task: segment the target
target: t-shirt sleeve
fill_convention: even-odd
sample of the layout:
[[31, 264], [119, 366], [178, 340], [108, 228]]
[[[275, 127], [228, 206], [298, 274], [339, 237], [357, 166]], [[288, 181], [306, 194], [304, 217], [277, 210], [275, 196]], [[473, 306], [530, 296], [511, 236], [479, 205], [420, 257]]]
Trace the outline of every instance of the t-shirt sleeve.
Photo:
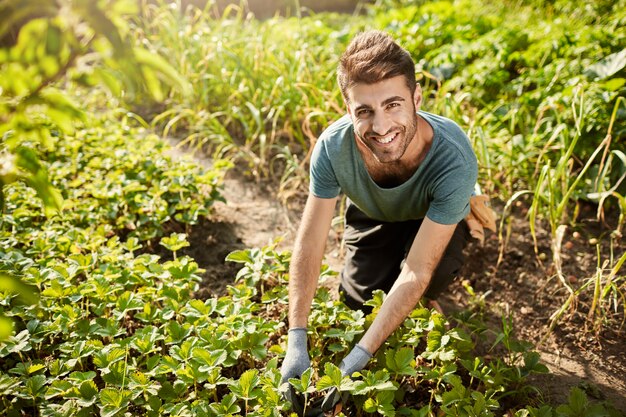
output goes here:
[[319, 198], [333, 198], [338, 196], [340, 192], [340, 187], [329, 157], [328, 150], [325, 145], [325, 141], [320, 138], [315, 145], [311, 156], [310, 171], [310, 182], [309, 189], [310, 193]]
[[426, 215], [430, 219], [435, 222], [441, 224], [456, 224], [466, 217], [470, 210], [469, 201], [477, 179], [477, 165], [475, 160], [469, 160], [465, 158], [459, 158], [458, 162], [445, 172], [434, 185], [432, 191], [432, 200]]

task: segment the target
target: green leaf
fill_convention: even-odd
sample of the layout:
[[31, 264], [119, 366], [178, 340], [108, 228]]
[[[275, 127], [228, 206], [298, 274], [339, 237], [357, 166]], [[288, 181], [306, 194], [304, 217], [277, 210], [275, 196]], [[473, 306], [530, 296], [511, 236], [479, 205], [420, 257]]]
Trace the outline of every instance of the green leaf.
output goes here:
[[626, 49], [621, 50], [621, 51], [611, 54], [594, 64], [588, 67], [584, 74], [597, 80], [603, 80], [615, 74], [626, 67]]
[[68, 96], [61, 91], [53, 88], [48, 87], [40, 93], [40, 101], [47, 106], [45, 112], [53, 123], [66, 133], [71, 134], [75, 132], [75, 121], [86, 121], [86, 115], [80, 108], [78, 104], [74, 103]]
[[549, 372], [548, 368], [544, 365], [540, 363], [540, 354], [537, 352], [525, 352], [523, 356], [524, 356], [524, 367], [523, 369], [527, 372], [545, 373]]
[[170, 251], [175, 252], [181, 249], [181, 248], [190, 246], [190, 243], [186, 240], [187, 236], [185, 233], [173, 233], [168, 237], [163, 237], [159, 243]]
[[82, 407], [89, 407], [93, 405], [97, 401], [98, 397], [98, 389], [94, 381], [86, 381], [81, 384], [79, 390], [78, 388], [80, 399], [76, 402]]
[[43, 202], [46, 209], [46, 216], [53, 214], [52, 210], [60, 210], [63, 201], [59, 192], [53, 187], [49, 181], [47, 171], [42, 165], [36, 153], [32, 149], [24, 147], [18, 147], [15, 151], [17, 165], [27, 171], [30, 175], [24, 176], [26, 183], [35, 190]]
[[236, 251], [230, 252], [226, 257], [226, 261], [236, 262], [241, 263], [254, 263], [254, 259], [250, 256], [250, 254], [249, 250], [238, 250]]
[[208, 367], [212, 367], [221, 365], [227, 359], [228, 355], [227, 351], [223, 349], [213, 349], [210, 351], [206, 349], [202, 348], [195, 348], [192, 352], [193, 358], [200, 363]]
[[110, 365], [106, 368], [101, 370], [102, 375], [102, 379], [109, 385], [119, 386], [123, 386], [126, 380], [127, 368], [127, 364], [121, 361], [119, 361]]
[[136, 297], [134, 293], [129, 291], [125, 291], [124, 293], [119, 296], [117, 301], [116, 306], [115, 316], [116, 320], [120, 320], [124, 318], [127, 312], [135, 310], [139, 310], [143, 308], [144, 304], [142, 300]]
[[317, 390], [320, 391], [330, 388], [335, 387], [340, 388], [342, 381], [343, 377], [340, 369], [335, 365], [329, 362], [327, 362], [324, 367], [324, 374], [319, 380], [316, 385]]
[[5, 356], [10, 353], [26, 352], [32, 349], [30, 342], [30, 335], [28, 330], [24, 330], [14, 336], [11, 336], [5, 340], [0, 345], [0, 357]]
[[159, 395], [151, 395], [148, 399], [148, 404], [150, 409], [154, 411], [160, 411], [162, 404], [162, 400], [157, 396]]
[[626, 83], [626, 79], [624, 78], [612, 78], [601, 84], [601, 87], [608, 91], [617, 91], [623, 87]]
[[30, 375], [31, 374], [33, 374], [42, 369], [45, 369], [45, 365], [43, 364], [32, 364], [34, 365], [29, 365], [27, 369], [27, 373]]
[[382, 391], [378, 392], [376, 396], [377, 408], [378, 413], [385, 416], [394, 417], [395, 415], [395, 409], [392, 404], [393, 404], [395, 393], [392, 391]]
[[112, 388], [105, 388], [100, 391], [100, 401], [102, 405], [106, 406], [117, 407], [117, 408], [125, 406], [128, 402], [130, 394], [128, 390], [120, 390]]
[[170, 321], [166, 326], [166, 331], [169, 338], [167, 341], [168, 344], [175, 343], [180, 343], [192, 333], [193, 328], [190, 324], [186, 323], [182, 325], [175, 321]]
[[377, 411], [377, 405], [374, 398], [368, 398], [364, 403], [363, 407], [364, 411], [365, 411], [369, 413], [373, 413]]
[[192, 90], [191, 84], [162, 57], [158, 55], [141, 48], [135, 48], [134, 53], [138, 63], [144, 66], [144, 68], [150, 68], [157, 71], [161, 76], [161, 80], [164, 81], [171, 86], [179, 88], [182, 95], [185, 96], [189, 95]]
[[162, 102], [164, 98], [164, 94], [159, 81], [154, 71], [150, 68], [144, 66], [140, 67], [142, 75], [142, 80], [146, 87], [149, 93], [156, 102]]
[[56, 26], [49, 24], [47, 29], [46, 38], [46, 55], [58, 55], [61, 49], [62, 35], [61, 30]]
[[386, 296], [386, 294], [381, 290], [374, 290], [372, 294], [372, 298], [371, 299], [364, 302], [364, 305], [374, 307], [374, 309], [379, 308], [383, 303]]
[[194, 299], [189, 301], [188, 305], [189, 309], [185, 312], [187, 317], [193, 317], [197, 318], [210, 316], [214, 312], [217, 305], [217, 300], [214, 298], [210, 298], [203, 302], [202, 300]]
[[3, 17], [0, 21], [0, 37], [3, 39], [8, 32], [16, 29], [15, 22], [23, 22], [34, 16], [47, 17], [55, 16], [59, 7], [54, 0], [22, 0], [18, 2], [0, 2], [0, 13]]
[[80, 395], [83, 399], [88, 400], [94, 398], [98, 393], [98, 389], [94, 381], [92, 380], [88, 380], [90, 381], [86, 381], [82, 382], [79, 389]]
[[311, 385], [313, 372], [313, 368], [307, 368], [303, 373], [300, 378], [290, 378], [289, 382], [299, 393], [306, 394], [311, 393], [315, 391], [315, 387]]
[[21, 385], [22, 381], [16, 377], [12, 377], [4, 373], [0, 373], [0, 395], [5, 395], [3, 396], [9, 395], [14, 392], [15, 389]]
[[414, 376], [416, 375], [415, 364], [415, 356], [412, 348], [405, 347], [396, 351], [392, 350], [388, 350], [385, 355], [386, 363], [388, 369], [393, 372], [400, 375], [409, 375]]
[[118, 58], [128, 57], [131, 51], [128, 43], [123, 40], [117, 27], [106, 15], [105, 12], [98, 7], [98, 3], [88, 0], [78, 0], [74, 2], [74, 10], [100, 35], [106, 37], [113, 47]]
[[571, 389], [568, 400], [568, 404], [564, 404], [556, 408], [557, 413], [565, 416], [570, 417], [588, 416], [587, 412], [588, 402], [587, 396], [585, 394], [581, 389], [575, 387]]
[[100, 393], [100, 402], [102, 405], [100, 412], [100, 417], [112, 417], [117, 415], [124, 410], [127, 406], [131, 397], [130, 391], [126, 390], [119, 390], [111, 388], [104, 388]]
[[258, 374], [258, 370], [254, 369], [251, 369], [246, 371], [241, 375], [239, 379], [235, 384], [231, 385], [231, 391], [237, 395], [240, 398], [244, 400], [250, 400], [256, 398], [260, 395], [261, 391], [256, 388], [260, 381], [260, 378]]
[[209, 405], [210, 410], [217, 415], [222, 416], [227, 416], [236, 414], [240, 412], [241, 410], [240, 406], [236, 404], [237, 400], [236, 396], [230, 392], [229, 394], [225, 395], [220, 403], [214, 403]]
[[17, 277], [0, 272], [0, 291], [12, 294], [17, 294], [21, 301], [27, 304], [37, 304], [39, 300], [39, 292], [36, 286], [25, 284], [22, 280]]
[[54, 380], [47, 389], [45, 393], [45, 399], [48, 400], [52, 399], [56, 397], [60, 397], [64, 398], [74, 394], [76, 389], [75, 385], [68, 381], [62, 380]]
[[25, 385], [26, 391], [32, 398], [36, 398], [44, 395], [44, 389], [46, 382], [46, 377], [43, 375], [37, 375], [32, 377], [27, 380]]
[[393, 382], [389, 381], [390, 376], [388, 371], [385, 369], [381, 369], [377, 371], [370, 371], [366, 370], [362, 371], [363, 379], [352, 381], [348, 378], [344, 379], [352, 382], [352, 387], [343, 387], [350, 389], [353, 394], [358, 395], [365, 395], [374, 391], [396, 391], [397, 387]]
[[[109, 345], [105, 348], [99, 351], [95, 352], [93, 356], [93, 360], [94, 364], [100, 368], [106, 368], [112, 364], [123, 359], [126, 355], [126, 351], [125, 349]], [[78, 374], [85, 374], [83, 373], [75, 373]]]
[[13, 332], [13, 321], [10, 319], [0, 314], [0, 341], [2, 341], [10, 337]]
[[438, 330], [433, 330], [429, 332], [427, 339], [427, 350], [433, 352], [440, 348], [441, 344], [442, 332]]

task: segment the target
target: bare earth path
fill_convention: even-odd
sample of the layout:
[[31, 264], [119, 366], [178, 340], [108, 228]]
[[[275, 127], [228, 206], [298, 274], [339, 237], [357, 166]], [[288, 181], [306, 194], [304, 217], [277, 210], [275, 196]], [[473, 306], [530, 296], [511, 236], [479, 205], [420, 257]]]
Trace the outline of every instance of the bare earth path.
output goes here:
[[[231, 284], [236, 274], [238, 265], [225, 262], [224, 257], [233, 250], [265, 246], [278, 239], [278, 249], [291, 249], [301, 213], [301, 203], [289, 209], [283, 206], [270, 187], [231, 172], [226, 175], [222, 193], [227, 201], [215, 203], [215, 213], [210, 222], [205, 222], [193, 230], [189, 253], [206, 271], [204, 275], [204, 287], [199, 296], [222, 295], [227, 285]], [[459, 280], [466, 279], [478, 293], [485, 294], [491, 321], [498, 323], [503, 313], [511, 312], [516, 333], [519, 338], [537, 343], [545, 333], [547, 318], [562, 301], [563, 295], [554, 279], [545, 284], [546, 271], [534, 262], [533, 247], [522, 219], [514, 223], [513, 234], [506, 251], [503, 263], [497, 268], [498, 242], [493, 235], [483, 248], [473, 244], [468, 249], [468, 261]], [[539, 348], [543, 361], [550, 370], [550, 374], [534, 377], [533, 381], [544, 393], [547, 400], [556, 404], [566, 402], [570, 388], [576, 386], [583, 389], [592, 401], [608, 400], [626, 415], [626, 339], [624, 332], [608, 331], [600, 337], [601, 344], [592, 336], [583, 334], [575, 316], [556, 328], [545, 344]], [[593, 253], [591, 248], [576, 244], [563, 256], [578, 268], [572, 272], [581, 275], [594, 273], [595, 261], [580, 254]], [[328, 240], [326, 262], [338, 272], [341, 267], [340, 230], [334, 230]], [[469, 296], [460, 284], [454, 284], [451, 292], [442, 302], [447, 311], [453, 311], [467, 306]], [[206, 167], [210, 166], [209, 160], [196, 158], [196, 162]], [[176, 148], [170, 153], [176, 157], [182, 157], [184, 153]]]

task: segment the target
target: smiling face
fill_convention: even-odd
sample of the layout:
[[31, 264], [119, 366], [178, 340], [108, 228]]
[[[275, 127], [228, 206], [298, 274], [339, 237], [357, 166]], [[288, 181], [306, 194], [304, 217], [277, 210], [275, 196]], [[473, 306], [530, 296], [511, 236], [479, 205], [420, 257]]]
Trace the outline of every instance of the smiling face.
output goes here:
[[417, 111], [420, 107], [422, 96], [419, 84], [413, 95], [407, 85], [404, 76], [397, 76], [372, 84], [358, 83], [347, 89], [346, 95], [348, 110], [353, 123], [359, 149], [366, 161], [370, 155], [379, 163], [384, 164], [398, 162], [411, 158], [419, 153], [420, 146], [415, 139], [417, 135]]

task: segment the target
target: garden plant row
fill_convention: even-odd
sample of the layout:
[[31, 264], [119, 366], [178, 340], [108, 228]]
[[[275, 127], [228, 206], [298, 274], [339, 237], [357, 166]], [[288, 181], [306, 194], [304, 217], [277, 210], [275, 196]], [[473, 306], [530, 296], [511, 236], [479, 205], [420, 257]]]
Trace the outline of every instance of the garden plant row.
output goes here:
[[[187, 244], [185, 231], [202, 216], [210, 215], [212, 203], [218, 198], [222, 168], [207, 170], [163, 155], [166, 146], [158, 138], [126, 121], [107, 118], [93, 121], [72, 136], [60, 136], [54, 151], [46, 155], [51, 181], [65, 199], [61, 212], [47, 217], [33, 190], [18, 182], [6, 187], [0, 238], [0, 269], [18, 275], [25, 284], [39, 289], [38, 303], [30, 304], [17, 295], [3, 295], [0, 310], [15, 321], [14, 335], [0, 343], [0, 415], [83, 416], [161, 415], [184, 416], [276, 416], [289, 414], [290, 404], [281, 396], [279, 364], [284, 351], [289, 254], [269, 247], [233, 252], [228, 260], [243, 263], [226, 296], [198, 299], [193, 296], [199, 287], [201, 270], [193, 259], [176, 253]], [[333, 300], [327, 289], [320, 289], [315, 298], [310, 324], [310, 347], [313, 369], [291, 383], [311, 400], [333, 385], [352, 394], [348, 415], [487, 416], [510, 412], [517, 416], [572, 416], [592, 410], [600, 415], [616, 415], [609, 406], [588, 404], [582, 391], [573, 391], [571, 403], [552, 410], [550, 406], [526, 407], [523, 402], [535, 397], [524, 379], [531, 373], [546, 371], [529, 345], [515, 340], [509, 326], [493, 334], [469, 322], [453, 327], [442, 314], [418, 307], [377, 353], [370, 366], [353, 380], [342, 378], [334, 359], [346, 353], [373, 318]], [[493, 340], [493, 350], [503, 353], [488, 359], [474, 354], [474, 342]], [[172, 252], [167, 261], [155, 253], [157, 244]], [[385, 295], [379, 293], [368, 303], [377, 311]], [[321, 272], [322, 279], [332, 272], [325, 267]]]

